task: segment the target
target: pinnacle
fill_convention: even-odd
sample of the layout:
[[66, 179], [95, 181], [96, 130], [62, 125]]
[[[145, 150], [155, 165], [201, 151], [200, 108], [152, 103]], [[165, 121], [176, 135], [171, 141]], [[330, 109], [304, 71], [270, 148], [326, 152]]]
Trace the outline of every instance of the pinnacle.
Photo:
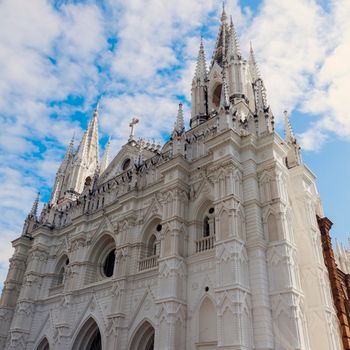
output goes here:
[[223, 0], [222, 6], [222, 10], [221, 21], [224, 22], [226, 21], [227, 17], [225, 9], [225, 3]]
[[295, 139], [295, 138], [292, 128], [291, 124], [290, 124], [288, 112], [285, 109], [284, 114], [284, 123], [285, 139], [287, 142], [294, 141]]
[[179, 134], [181, 134], [184, 130], [184, 123], [183, 108], [183, 104], [181, 103], [179, 103], [178, 111], [175, 126], [174, 131], [175, 131]]
[[40, 197], [40, 192], [38, 192], [35, 200], [33, 204], [30, 212], [29, 215], [30, 216], [34, 218], [36, 218], [37, 214], [39, 201]]
[[203, 42], [203, 38], [201, 37], [200, 47], [198, 55], [196, 67], [195, 74], [194, 78], [203, 82], [207, 79], [207, 71], [206, 60], [205, 55]]
[[228, 56], [234, 58], [239, 58], [241, 57], [241, 53], [238, 40], [238, 37], [233, 23], [232, 16], [230, 18], [229, 43], [229, 52]]
[[260, 71], [256, 61], [255, 55], [252, 44], [250, 41], [250, 49], [249, 60], [249, 64], [253, 80], [255, 81], [260, 78], [261, 78]]

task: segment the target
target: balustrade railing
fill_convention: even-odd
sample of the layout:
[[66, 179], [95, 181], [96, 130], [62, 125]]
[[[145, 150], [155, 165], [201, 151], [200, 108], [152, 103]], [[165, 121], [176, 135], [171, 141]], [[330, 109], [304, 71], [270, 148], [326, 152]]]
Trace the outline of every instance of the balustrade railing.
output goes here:
[[158, 255], [154, 255], [147, 257], [140, 260], [139, 261], [139, 271], [142, 271], [153, 268], [157, 266], [158, 266], [158, 260], [159, 256]]
[[215, 236], [213, 235], [205, 237], [204, 237], [197, 240], [196, 243], [196, 253], [199, 253], [204, 251], [213, 249], [215, 240]]

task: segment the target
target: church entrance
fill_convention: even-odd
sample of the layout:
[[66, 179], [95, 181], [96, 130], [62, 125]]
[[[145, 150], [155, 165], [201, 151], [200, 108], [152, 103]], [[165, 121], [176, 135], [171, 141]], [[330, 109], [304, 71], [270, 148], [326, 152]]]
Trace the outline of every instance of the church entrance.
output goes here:
[[101, 335], [100, 331], [96, 323], [93, 318], [89, 318], [82, 327], [75, 341], [72, 350], [102, 350]]
[[139, 328], [134, 336], [132, 341], [131, 343], [130, 350], [153, 350], [154, 348], [154, 340], [155, 332], [153, 327], [149, 322], [145, 321]]

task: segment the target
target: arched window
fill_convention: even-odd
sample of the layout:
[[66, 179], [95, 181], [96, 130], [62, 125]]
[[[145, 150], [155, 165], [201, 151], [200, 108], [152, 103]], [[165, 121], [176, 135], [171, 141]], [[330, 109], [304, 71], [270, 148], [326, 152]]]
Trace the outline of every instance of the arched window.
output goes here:
[[149, 322], [145, 321], [139, 328], [133, 337], [130, 347], [130, 350], [153, 350], [154, 348], [154, 339], [155, 331], [153, 327]]
[[213, 236], [215, 233], [215, 227], [214, 212], [214, 208], [212, 207], [205, 213], [203, 221], [203, 227], [202, 236], [204, 237]]
[[203, 221], [198, 221], [197, 232], [197, 239], [195, 243], [196, 254], [208, 250], [213, 249], [215, 240], [215, 223], [214, 208], [210, 206], [210, 208], [203, 212], [202, 210], [198, 217]]
[[217, 86], [213, 92], [212, 102], [215, 107], [219, 107], [220, 106], [220, 102], [221, 96], [222, 85], [221, 84]]
[[93, 318], [89, 318], [85, 323], [81, 329], [77, 337], [74, 342], [72, 349], [75, 350], [102, 350], [101, 334], [97, 324], [96, 323]]
[[103, 234], [99, 239], [91, 248], [91, 254], [89, 258], [90, 261], [85, 278], [85, 282], [86, 284], [107, 278], [112, 277], [115, 273], [115, 265], [116, 255], [115, 257], [116, 247], [115, 242], [113, 238], [108, 234]]
[[38, 347], [37, 346], [37, 350], [50, 350], [50, 348], [47, 338], [45, 337], [40, 343]]
[[158, 260], [160, 252], [160, 248], [159, 241], [157, 237], [159, 233], [162, 229], [162, 224], [152, 222], [145, 231], [143, 235], [140, 250], [139, 271], [150, 269], [158, 266]]
[[90, 186], [92, 181], [90, 176], [86, 177], [84, 186]]
[[153, 233], [150, 238], [149, 238], [147, 250], [147, 256], [153, 256], [157, 255], [157, 248], [156, 237]]
[[104, 262], [103, 269], [104, 274], [106, 277], [110, 277], [113, 276], [115, 261], [115, 249], [113, 249], [107, 256]]
[[210, 234], [210, 232], [209, 217], [207, 216], [204, 217], [203, 226], [203, 237], [208, 237]]
[[63, 285], [68, 264], [69, 264], [69, 260], [67, 256], [68, 255], [63, 255], [56, 266], [55, 273], [56, 273], [56, 277], [53, 283], [53, 287]]
[[199, 330], [198, 339], [199, 343], [207, 349], [216, 349], [217, 333], [217, 316], [216, 311], [214, 305], [211, 300], [207, 297], [205, 297], [201, 304], [199, 311], [198, 320], [198, 332]]

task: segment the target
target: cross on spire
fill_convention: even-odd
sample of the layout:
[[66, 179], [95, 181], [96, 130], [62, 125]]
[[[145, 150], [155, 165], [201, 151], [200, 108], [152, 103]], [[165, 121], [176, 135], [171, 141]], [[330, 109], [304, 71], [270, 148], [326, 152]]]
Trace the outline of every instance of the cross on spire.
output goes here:
[[134, 139], [134, 127], [138, 122], [139, 124], [139, 119], [135, 117], [133, 117], [129, 125], [130, 129], [131, 128], [130, 132], [129, 141], [135, 140]]

